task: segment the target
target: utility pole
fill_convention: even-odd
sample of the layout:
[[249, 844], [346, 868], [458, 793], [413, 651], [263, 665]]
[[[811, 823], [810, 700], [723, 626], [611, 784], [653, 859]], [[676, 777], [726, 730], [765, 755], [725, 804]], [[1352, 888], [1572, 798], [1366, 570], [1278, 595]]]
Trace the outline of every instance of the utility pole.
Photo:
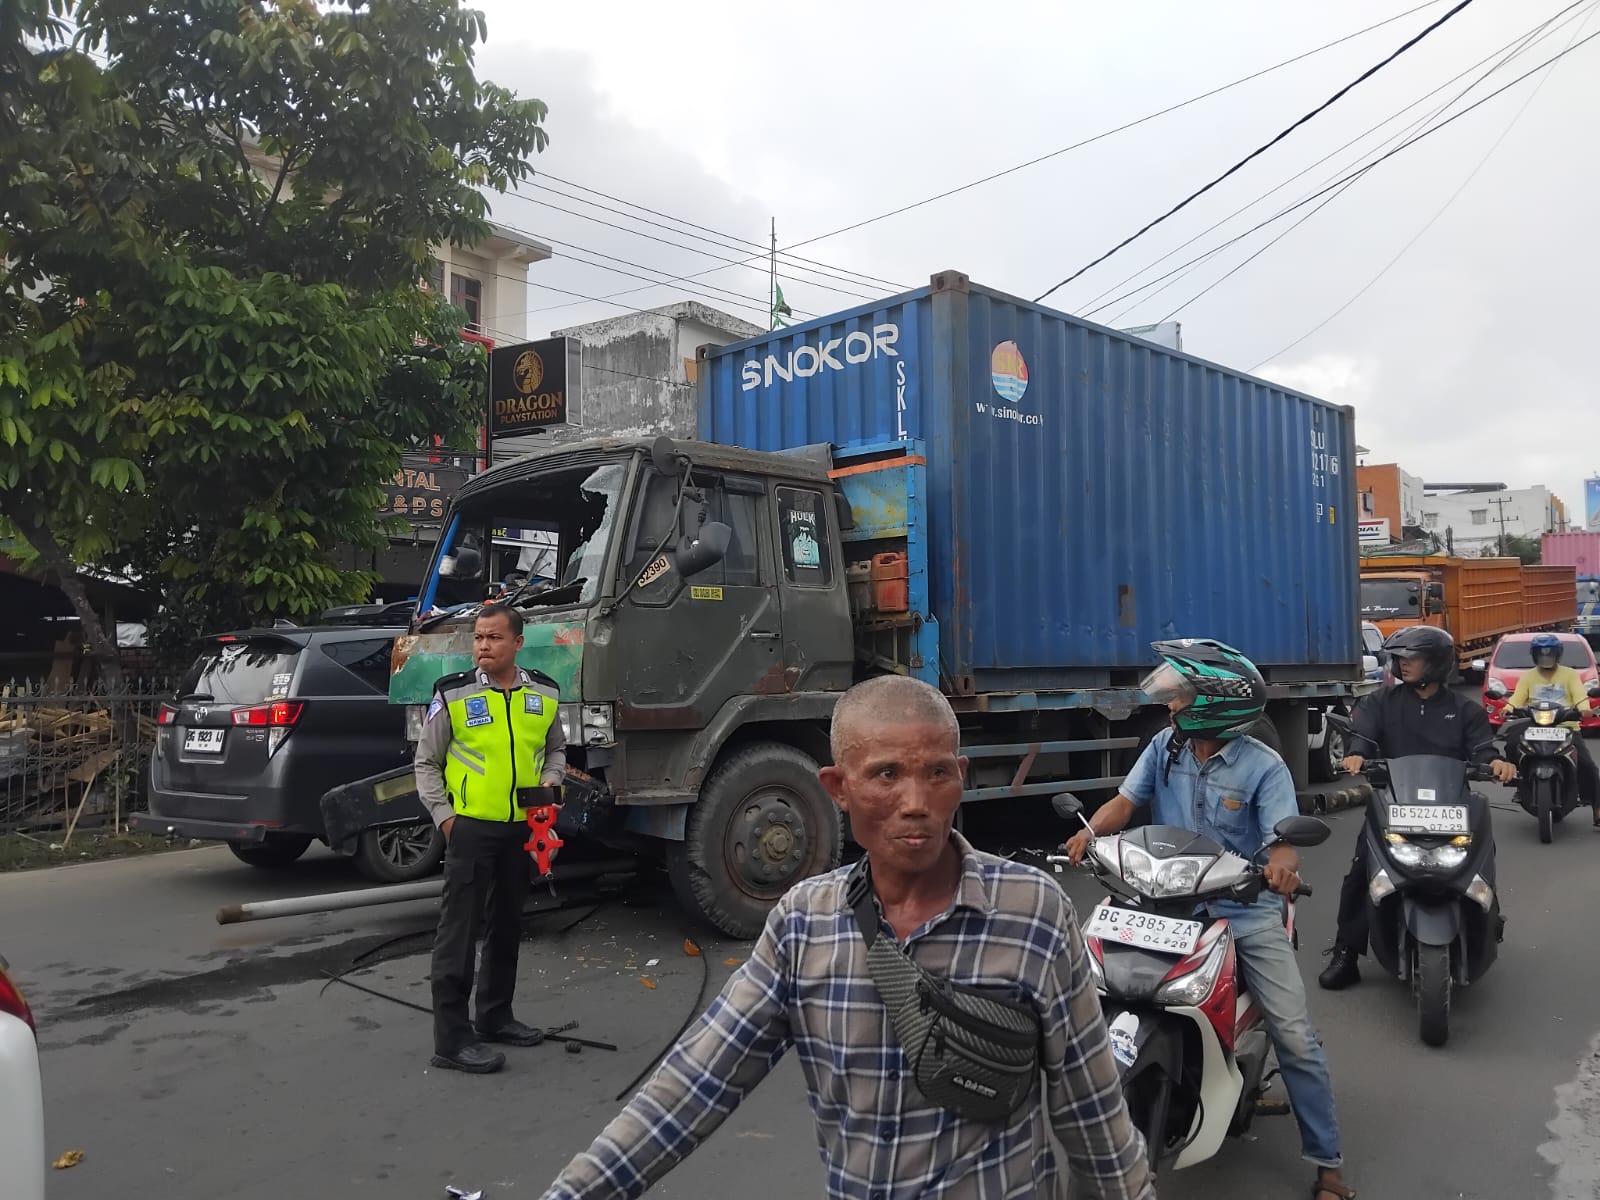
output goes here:
[[776, 265], [777, 244], [775, 220], [775, 214], [771, 220], [771, 251], [769, 263], [769, 329], [775, 329], [777, 325], [777, 288]]
[[1499, 552], [1502, 557], [1506, 555], [1507, 550], [1506, 517], [1504, 513], [1505, 505], [1512, 502], [1505, 496], [1489, 497], [1488, 502], [1494, 504], [1498, 511], [1498, 521], [1500, 529], [1499, 542]]

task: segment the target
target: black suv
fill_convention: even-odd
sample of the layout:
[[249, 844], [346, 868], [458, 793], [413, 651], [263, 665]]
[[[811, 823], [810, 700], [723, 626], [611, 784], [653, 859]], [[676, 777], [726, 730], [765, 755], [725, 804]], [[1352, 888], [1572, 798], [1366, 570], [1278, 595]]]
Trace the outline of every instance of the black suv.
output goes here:
[[[375, 606], [330, 611], [324, 618], [340, 624], [248, 630], [208, 637], [173, 700], [161, 707], [151, 769], [150, 812], [132, 817], [133, 828], [156, 835], [225, 840], [239, 860], [258, 867], [280, 867], [296, 861], [315, 840], [326, 841], [319, 800], [327, 790], [409, 763], [404, 708], [387, 703], [392, 643], [402, 627], [366, 623], [392, 614]], [[385, 883], [419, 879], [436, 871], [442, 859], [443, 838], [431, 824], [366, 830], [356, 846], [355, 861], [364, 876]]]

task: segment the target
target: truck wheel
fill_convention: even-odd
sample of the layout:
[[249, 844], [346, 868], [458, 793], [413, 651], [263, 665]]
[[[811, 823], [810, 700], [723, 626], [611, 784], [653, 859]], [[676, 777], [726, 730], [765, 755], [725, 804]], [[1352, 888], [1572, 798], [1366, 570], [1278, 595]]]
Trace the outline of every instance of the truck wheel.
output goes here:
[[355, 867], [363, 877], [381, 884], [389, 884], [418, 881], [438, 872], [443, 859], [445, 843], [442, 833], [430, 822], [409, 825], [385, 826], [366, 830], [360, 835], [354, 857]]
[[1309, 763], [1309, 773], [1313, 781], [1321, 783], [1333, 782], [1342, 771], [1342, 764], [1346, 754], [1347, 739], [1343, 727], [1324, 714], [1327, 730], [1322, 749], [1313, 753]]
[[248, 844], [235, 841], [228, 842], [229, 849], [240, 862], [262, 869], [273, 869], [285, 867], [297, 861], [306, 851], [314, 839], [309, 836], [291, 835], [270, 836], [261, 843]]
[[1425, 1044], [1436, 1047], [1444, 1045], [1448, 1039], [1452, 982], [1449, 947], [1417, 946], [1415, 987], [1418, 1005], [1420, 1037]]
[[1269, 717], [1263, 715], [1256, 723], [1250, 732], [1250, 736], [1263, 743], [1282, 757], [1282, 744], [1275, 726]]
[[842, 824], [838, 809], [818, 780], [818, 762], [805, 753], [781, 743], [758, 743], [741, 748], [716, 768], [689, 811], [684, 842], [670, 846], [667, 869], [675, 892], [685, 908], [729, 936], [746, 939], [758, 936], [774, 903], [797, 881], [836, 868], [842, 855]]

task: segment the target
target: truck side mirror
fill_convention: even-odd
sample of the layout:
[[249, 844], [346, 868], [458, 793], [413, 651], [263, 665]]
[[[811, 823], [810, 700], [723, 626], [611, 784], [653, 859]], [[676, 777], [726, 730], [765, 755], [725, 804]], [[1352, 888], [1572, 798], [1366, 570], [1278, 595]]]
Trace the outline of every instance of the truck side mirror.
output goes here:
[[652, 465], [657, 473], [668, 478], [675, 478], [679, 472], [679, 456], [670, 437], [663, 435], [656, 439], [652, 445], [651, 452]]
[[1444, 586], [1440, 583], [1430, 583], [1427, 587], [1427, 596], [1430, 602], [1443, 603], [1445, 597]]
[[713, 521], [702, 525], [692, 540], [680, 543], [673, 553], [674, 566], [680, 576], [686, 579], [719, 562], [725, 557], [731, 541], [732, 533], [731, 527], [725, 523]]

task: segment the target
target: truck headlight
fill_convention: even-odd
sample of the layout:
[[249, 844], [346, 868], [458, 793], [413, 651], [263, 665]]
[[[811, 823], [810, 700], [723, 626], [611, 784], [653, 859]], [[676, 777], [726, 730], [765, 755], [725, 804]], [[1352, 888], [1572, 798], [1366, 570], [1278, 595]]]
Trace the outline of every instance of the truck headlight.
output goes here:
[[559, 712], [564, 734], [569, 745], [608, 746], [615, 744], [612, 708], [610, 704], [590, 704], [566, 703], [559, 706]]

